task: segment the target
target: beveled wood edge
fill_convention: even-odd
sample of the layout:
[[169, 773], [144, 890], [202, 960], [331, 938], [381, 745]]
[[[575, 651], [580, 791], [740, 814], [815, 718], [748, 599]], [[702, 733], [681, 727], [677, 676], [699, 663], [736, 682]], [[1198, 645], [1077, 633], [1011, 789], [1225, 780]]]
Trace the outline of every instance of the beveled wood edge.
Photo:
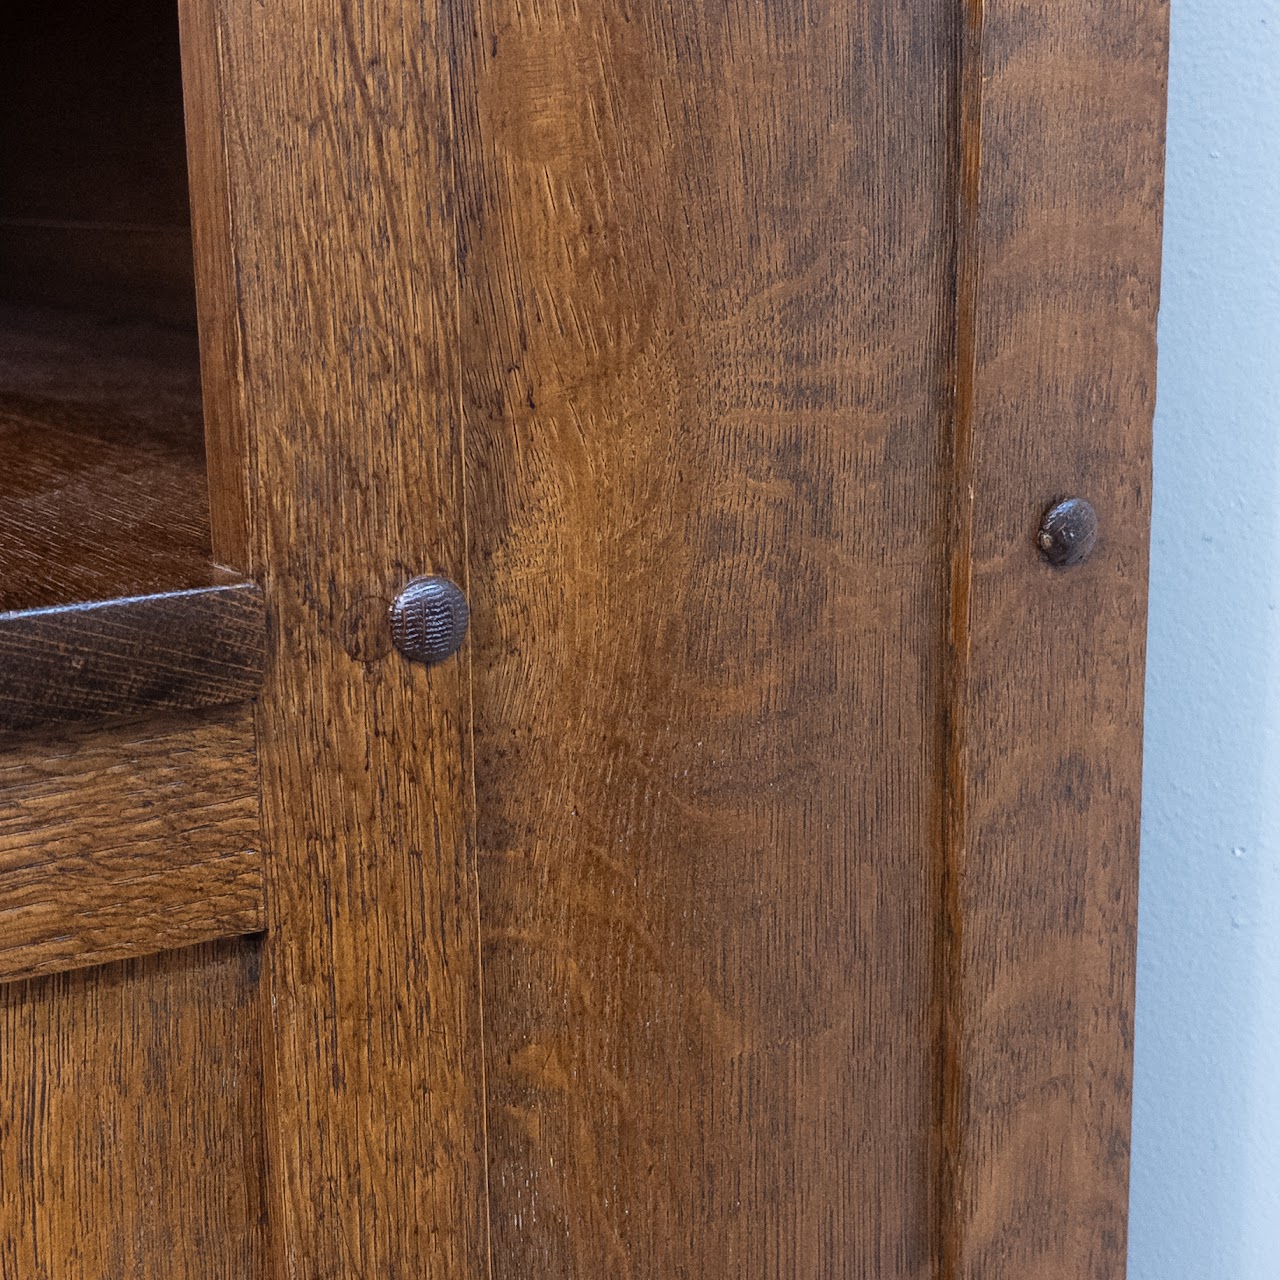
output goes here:
[[262, 680], [266, 657], [266, 614], [261, 589], [250, 581], [233, 581], [226, 584], [62, 606], [0, 613], [0, 736], [73, 723], [88, 723], [163, 711], [188, 711], [254, 699]]

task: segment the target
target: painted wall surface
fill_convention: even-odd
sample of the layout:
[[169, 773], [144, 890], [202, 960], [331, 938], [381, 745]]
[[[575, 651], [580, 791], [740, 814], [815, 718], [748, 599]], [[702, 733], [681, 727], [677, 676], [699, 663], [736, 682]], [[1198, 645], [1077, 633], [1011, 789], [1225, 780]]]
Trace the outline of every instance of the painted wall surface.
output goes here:
[[1156, 434], [1129, 1280], [1280, 1280], [1280, 0], [1174, 0], [1164, 277]]

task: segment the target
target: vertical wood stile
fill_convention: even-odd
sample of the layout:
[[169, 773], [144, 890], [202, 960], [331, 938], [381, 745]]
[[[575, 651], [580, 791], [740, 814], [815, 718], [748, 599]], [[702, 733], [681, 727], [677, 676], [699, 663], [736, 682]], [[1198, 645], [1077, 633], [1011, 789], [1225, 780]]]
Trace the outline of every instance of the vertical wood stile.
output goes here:
[[[475, 894], [464, 783], [468, 705], [465, 657], [429, 670], [408, 665], [390, 649], [386, 608], [409, 577], [433, 571], [465, 579], [458, 379], [450, 15], [446, 3], [187, 0], [187, 55], [199, 68], [188, 98], [206, 136], [193, 140], [193, 175], [214, 205], [197, 227], [205, 366], [219, 384], [209, 450], [217, 553], [260, 579], [270, 608], [271, 660], [257, 715], [269, 912], [263, 959], [274, 1242], [280, 1278], [417, 1277], [476, 1280], [487, 1273]], [[218, 518], [219, 501], [241, 505]]]
[[[1124, 1273], [1150, 458], [1158, 290], [1167, 7], [1163, 0], [1086, 0], [1068, 5], [1029, 6], [1008, 0], [966, 0], [968, 34], [962, 45], [956, 415], [954, 458], [947, 849], [945, 877], [943, 1274], [947, 1280], [1071, 1280]], [[1102, 516], [1102, 542], [1088, 564], [1054, 570], [1037, 555], [1034, 538], [1042, 511], [1072, 494], [1091, 500]]]

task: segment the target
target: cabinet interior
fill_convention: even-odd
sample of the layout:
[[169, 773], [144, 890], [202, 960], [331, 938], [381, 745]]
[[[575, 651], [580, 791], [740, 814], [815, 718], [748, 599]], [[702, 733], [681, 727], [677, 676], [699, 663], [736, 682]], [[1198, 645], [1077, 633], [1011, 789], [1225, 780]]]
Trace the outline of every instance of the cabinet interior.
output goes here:
[[175, 0], [135, 0], [110, 7], [87, 0], [52, 0], [49, 4], [9, 6], [0, 20], [0, 610], [13, 611], [195, 586], [208, 578], [210, 552], [178, 16]]

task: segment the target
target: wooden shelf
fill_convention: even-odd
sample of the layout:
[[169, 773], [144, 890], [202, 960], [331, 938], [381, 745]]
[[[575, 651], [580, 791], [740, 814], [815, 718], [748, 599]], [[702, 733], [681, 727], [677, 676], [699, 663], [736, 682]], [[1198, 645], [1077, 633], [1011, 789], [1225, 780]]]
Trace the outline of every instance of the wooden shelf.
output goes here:
[[97, 319], [0, 302], [0, 731], [163, 708], [184, 710], [252, 697], [261, 674], [264, 625], [259, 589], [212, 563], [195, 334], [146, 322]]

